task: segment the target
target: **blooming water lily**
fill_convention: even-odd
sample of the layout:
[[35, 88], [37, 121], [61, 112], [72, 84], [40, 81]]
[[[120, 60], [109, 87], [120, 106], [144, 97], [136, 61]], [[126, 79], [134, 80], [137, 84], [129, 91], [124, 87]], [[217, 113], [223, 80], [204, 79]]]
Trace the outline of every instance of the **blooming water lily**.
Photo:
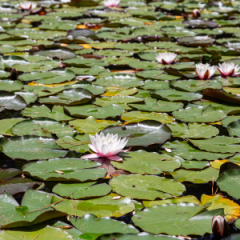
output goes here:
[[118, 161], [122, 160], [122, 158], [116, 155], [119, 154], [117, 153], [124, 151], [128, 151], [123, 149], [126, 145], [128, 141], [126, 138], [122, 138], [118, 137], [118, 134], [113, 135], [108, 133], [106, 136], [102, 133], [95, 135], [95, 137], [91, 135], [90, 136], [91, 144], [89, 144], [90, 149], [95, 153], [82, 156], [81, 158], [88, 159], [94, 159], [98, 158], [103, 157], [107, 158], [111, 160]]
[[236, 63], [236, 66], [233, 62], [227, 63], [229, 62], [225, 62], [223, 63], [218, 65], [217, 69], [223, 77], [230, 76], [235, 76], [239, 74], [240, 74], [240, 72], [237, 71], [240, 69], [240, 68]]
[[120, 0], [104, 0], [103, 3], [104, 6], [107, 7], [111, 7], [109, 8], [114, 7], [118, 7], [118, 6], [120, 2]]
[[27, 1], [25, 2], [20, 2], [19, 7], [23, 10], [31, 10], [35, 8], [36, 8], [37, 4], [33, 2]]
[[157, 54], [156, 59], [159, 63], [164, 64], [170, 64], [175, 61], [175, 60], [177, 56], [178, 55], [174, 53], [164, 52], [165, 53], [161, 53]]
[[196, 72], [198, 76], [201, 80], [206, 80], [211, 78], [215, 72], [215, 70], [216, 70], [214, 66], [210, 66], [210, 64], [203, 64], [201, 63], [196, 65]]

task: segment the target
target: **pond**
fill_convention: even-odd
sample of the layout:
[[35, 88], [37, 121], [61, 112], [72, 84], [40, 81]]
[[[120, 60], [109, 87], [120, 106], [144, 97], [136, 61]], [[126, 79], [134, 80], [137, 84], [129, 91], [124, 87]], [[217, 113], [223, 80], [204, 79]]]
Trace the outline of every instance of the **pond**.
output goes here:
[[186, 239], [240, 239], [240, 80], [239, 73], [240, 1], [198, 1], [192, 0], [168, 1], [146, 0], [45, 0], [28, 2], [0, 0], [0, 178], [0, 239], [44, 240], [48, 239], [77, 240], [163, 240]]

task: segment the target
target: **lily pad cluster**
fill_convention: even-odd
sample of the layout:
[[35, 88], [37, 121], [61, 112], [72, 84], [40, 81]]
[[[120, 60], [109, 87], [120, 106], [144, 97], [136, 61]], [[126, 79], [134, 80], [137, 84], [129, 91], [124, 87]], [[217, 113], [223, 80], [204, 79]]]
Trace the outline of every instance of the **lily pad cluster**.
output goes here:
[[[182, 239], [182, 236], [210, 239], [212, 217], [218, 215], [225, 216], [228, 223], [235, 223], [235, 232], [239, 232], [240, 226], [240, 90], [240, 75], [223, 76], [216, 70], [209, 79], [201, 80], [195, 70], [198, 63], [216, 66], [225, 62], [240, 64], [240, 22], [239, 17], [240, 1], [204, 1], [186, 0], [182, 1], [122, 0], [113, 6], [107, 6], [104, 0], [41, 0], [23, 4], [16, 0], [0, 0], [0, 167], [0, 239], [42, 239], [105, 240], [109, 239], [128, 240], [165, 240]], [[90, 153], [90, 136], [100, 132], [114, 134], [128, 139], [128, 152], [119, 153], [123, 161], [112, 161], [100, 158], [96, 160], [80, 159], [84, 155]], [[169, 63], [157, 60], [155, 56], [166, 52], [174, 53], [176, 57]], [[236, 239], [240, 236], [231, 232], [230, 239]]]

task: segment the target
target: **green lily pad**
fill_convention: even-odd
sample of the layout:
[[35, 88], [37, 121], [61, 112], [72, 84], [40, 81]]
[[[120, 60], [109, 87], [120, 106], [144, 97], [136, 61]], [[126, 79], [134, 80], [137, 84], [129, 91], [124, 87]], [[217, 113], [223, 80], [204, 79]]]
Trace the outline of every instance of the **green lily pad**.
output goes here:
[[13, 136], [13, 134], [11, 130], [12, 128], [15, 124], [24, 120], [24, 118], [12, 118], [10, 119], [4, 119], [0, 120], [0, 134], [2, 135], [6, 135]]
[[51, 204], [52, 194], [44, 192], [32, 190], [33, 189], [28, 189], [25, 194], [22, 200], [22, 206], [20, 206], [12, 196], [8, 193], [0, 194], [1, 210], [2, 214], [0, 217], [0, 221], [2, 228], [11, 228], [15, 227], [26, 226], [34, 224], [34, 221], [40, 222], [59, 216], [66, 215], [61, 213], [57, 213], [49, 204]]
[[115, 117], [121, 115], [124, 111], [124, 109], [117, 105], [113, 104], [105, 107], [98, 107], [93, 105], [75, 106], [65, 107], [65, 108], [72, 116], [77, 117], [87, 117], [92, 116], [98, 119], [103, 119], [111, 117]]
[[37, 99], [37, 97], [34, 93], [30, 92], [15, 92], [15, 94], [19, 95], [24, 99], [27, 104], [34, 103]]
[[201, 123], [214, 122], [219, 121], [226, 117], [226, 115], [223, 111], [215, 109], [212, 105], [207, 106], [205, 107], [197, 105], [191, 104], [189, 104], [185, 109], [181, 109], [177, 111], [173, 112], [173, 116], [177, 119], [188, 122], [197, 122]]
[[225, 113], [226, 114], [236, 114], [240, 113], [240, 107], [239, 107], [235, 105], [218, 103], [209, 101], [198, 101], [194, 103], [202, 106], [205, 107], [206, 107], [210, 105], [217, 110], [219, 110]]
[[110, 181], [110, 185], [115, 192], [124, 196], [129, 196], [132, 198], [141, 199], [154, 200], [157, 198], [165, 199], [166, 198], [170, 198], [173, 196], [178, 196], [182, 194], [185, 190], [185, 186], [170, 179], [163, 178], [156, 176], [148, 175], [133, 174], [129, 175], [122, 175], [115, 177]]
[[62, 106], [53, 106], [52, 110], [50, 110], [47, 106], [43, 105], [39, 106], [35, 105], [34, 106], [27, 108], [23, 111], [22, 110], [22, 115], [25, 116], [33, 118], [39, 118], [44, 117], [53, 119], [57, 121], [68, 121], [73, 119], [73, 118], [66, 115]]
[[225, 136], [218, 136], [213, 138], [204, 140], [190, 140], [190, 141], [193, 145], [197, 147], [201, 150], [209, 151], [210, 152], [229, 153], [233, 153], [240, 152], [240, 145], [237, 145], [240, 143], [240, 139], [238, 138], [229, 137]]
[[55, 158], [48, 161], [45, 160], [27, 164], [23, 166], [23, 171], [27, 174], [46, 181], [71, 181], [80, 182], [88, 180], [95, 180], [104, 177], [106, 173], [105, 169], [94, 168], [101, 165], [100, 163], [92, 161], [78, 159], [76, 158], [65, 158], [63, 159], [59, 158]]
[[193, 159], [201, 161], [202, 160], [208, 160], [225, 159], [233, 155], [233, 153], [215, 153], [202, 151], [189, 145], [186, 141], [176, 141], [172, 142], [167, 142], [162, 146], [171, 150], [171, 153], [167, 153], [170, 155], [176, 155], [187, 160], [193, 160]]
[[230, 136], [235, 136], [240, 137], [240, 120], [235, 120], [237, 121], [234, 121], [228, 124], [227, 128]]
[[94, 103], [95, 104], [103, 107], [108, 106], [114, 104], [115, 104], [119, 106], [128, 108], [127, 104], [130, 103], [143, 102], [143, 99], [138, 98], [133, 96], [113, 96], [111, 97], [107, 97], [97, 98]]
[[100, 184], [94, 184], [97, 182], [87, 182], [85, 183], [65, 184], [60, 183], [54, 186], [53, 190], [52, 191], [57, 194], [63, 197], [66, 197], [70, 195], [74, 199], [81, 199], [93, 197], [98, 197], [106, 195], [110, 193], [112, 189], [111, 188], [110, 186], [104, 183]]
[[49, 226], [47, 226], [43, 228], [38, 230], [32, 231], [27, 231], [17, 230], [12, 231], [10, 230], [4, 230], [0, 232], [0, 238], [7, 240], [16, 239], [20, 237], [18, 236], [24, 236], [24, 240], [32, 240], [37, 237], [38, 240], [43, 240], [49, 238], [54, 238], [64, 240], [68, 240], [72, 239], [71, 235], [66, 232], [66, 231], [59, 229], [61, 228], [56, 228]]
[[19, 81], [15, 80], [16, 81], [8, 80], [0, 80], [0, 88], [2, 91], [6, 91], [13, 92], [19, 91], [23, 88], [23, 84]]
[[191, 93], [187, 92], [180, 91], [173, 89], [167, 89], [165, 90], [161, 90], [151, 91], [151, 94], [155, 97], [166, 100], [171, 101], [191, 101], [200, 99], [203, 97], [202, 94], [198, 93], [190, 92]]
[[107, 90], [101, 86], [97, 85], [95, 85], [86, 81], [80, 81], [82, 82], [78, 82], [72, 85], [65, 85], [65, 87], [66, 89], [71, 88], [82, 88], [87, 90], [91, 92], [91, 93], [95, 95], [100, 95], [102, 94]]
[[240, 118], [240, 116], [229, 116], [225, 118], [224, 118], [221, 123], [222, 123], [222, 126], [226, 127], [231, 123], [239, 120]]
[[40, 99], [39, 102], [44, 104], [71, 105], [78, 105], [87, 103], [93, 99], [94, 97], [94, 95], [89, 91], [85, 89], [81, 88], [69, 88], [71, 89], [67, 89], [55, 96], [51, 96], [43, 98]]
[[210, 167], [208, 168], [203, 170], [197, 171], [181, 169], [171, 173], [171, 174], [176, 181], [181, 182], [185, 182], [202, 183], [206, 183], [211, 181], [214, 179], [212, 178], [217, 179], [219, 172], [220, 171], [214, 168]]
[[52, 84], [61, 83], [66, 81], [70, 81], [75, 78], [75, 73], [72, 71], [68, 69], [64, 70], [60, 69], [56, 70], [54, 70], [46, 72], [35, 72], [27, 73], [20, 75], [18, 79], [22, 81], [36, 81], [36, 83], [47, 84]]
[[217, 183], [221, 190], [222, 191], [229, 193], [227, 194], [237, 199], [239, 199], [240, 198], [239, 185], [239, 176], [240, 170], [236, 169], [231, 169], [233, 170], [227, 170], [220, 174], [220, 175], [217, 180]]
[[219, 132], [219, 131], [216, 127], [202, 123], [201, 124], [197, 123], [189, 123], [188, 125], [184, 123], [171, 122], [173, 123], [169, 124], [168, 125], [172, 131], [172, 135], [175, 137], [186, 138], [210, 138], [217, 135]]
[[109, 133], [114, 134], [118, 134], [119, 137], [125, 137], [129, 138], [127, 145], [128, 146], [148, 146], [152, 144], [161, 144], [165, 142], [166, 140], [170, 138], [171, 134], [171, 132], [169, 128], [165, 125], [153, 120], [146, 120], [141, 122], [135, 123], [131, 123], [124, 126], [114, 126], [105, 128], [102, 132], [105, 134]]
[[134, 152], [128, 152], [128, 154], [124, 155], [124, 161], [122, 162], [112, 162], [112, 165], [117, 168], [120, 169], [134, 173], [145, 174], [143, 173], [156, 175], [161, 173], [164, 171], [168, 172], [172, 172], [173, 171], [181, 166], [181, 162], [179, 161], [179, 157], [175, 156], [176, 157], [172, 157], [166, 154], [151, 153], [141, 150], [138, 151]]
[[29, 120], [25, 120], [13, 126], [12, 131], [13, 134], [18, 136], [31, 135], [41, 136], [50, 137], [53, 135], [51, 134], [55, 134], [59, 137], [70, 136], [74, 135], [73, 128], [63, 123], [62, 124], [58, 122], [51, 119], [43, 118], [39, 118], [41, 119]]
[[22, 174], [22, 171], [18, 169], [14, 168], [9, 168], [7, 169], [0, 169], [0, 182], [3, 182], [16, 176], [20, 174], [21, 172]]
[[138, 77], [146, 79], [160, 80], [164, 81], [165, 80], [174, 80], [179, 79], [179, 76], [176, 76], [165, 74], [165, 72], [161, 70], [145, 70], [143, 71], [137, 72], [136, 75]]
[[93, 235], [92, 240], [96, 239], [100, 236], [106, 234], [117, 233], [128, 234], [130, 233], [135, 234], [139, 232], [133, 225], [127, 224], [114, 220], [110, 218], [98, 218], [94, 215], [90, 214], [86, 214], [81, 218], [76, 219], [78, 218], [71, 217], [70, 220], [73, 225], [82, 232], [83, 235], [80, 235], [80, 237], [86, 237], [86, 239], [89, 235]]
[[198, 81], [200, 80], [184, 80], [180, 81], [171, 81], [171, 86], [179, 90], [191, 92], [200, 91], [206, 89], [221, 89], [222, 87], [222, 83], [218, 81], [214, 80]]
[[174, 236], [164, 235], [156, 235], [145, 232], [142, 232], [138, 234], [114, 234], [103, 236], [100, 237], [100, 240], [105, 240], [112, 239], [125, 240], [177, 240], [181, 239]]
[[143, 104], [130, 104], [128, 105], [136, 109], [143, 111], [164, 112], [170, 112], [175, 111], [183, 107], [183, 103], [163, 101], [161, 100], [156, 101], [158, 100], [151, 98], [147, 99], [145, 99], [145, 103]]
[[65, 149], [70, 149], [68, 150], [84, 153], [89, 150], [88, 144], [92, 143], [91, 142], [89, 137], [90, 136], [86, 134], [84, 135], [78, 135], [75, 137], [74, 138], [70, 136], [66, 136], [57, 140], [56, 143], [61, 147]]
[[76, 57], [75, 53], [71, 50], [67, 48], [61, 47], [48, 46], [50, 47], [45, 49], [41, 49], [38, 51], [34, 51], [33, 50], [32, 55], [37, 56], [42, 56], [51, 58], [55, 57], [61, 59], [67, 59]]
[[[133, 211], [135, 208], [134, 204], [130, 198], [128, 197], [117, 199], [114, 198], [115, 195], [111, 194], [106, 196], [98, 198], [86, 200], [64, 200], [59, 203], [58, 203], [53, 207], [57, 210], [66, 213], [70, 215], [75, 215], [75, 208], [76, 210], [76, 216], [82, 217], [86, 214], [93, 214], [97, 216], [98, 217], [119, 217]], [[53, 195], [52, 203], [54, 203], [62, 199]]]
[[18, 95], [13, 95], [15, 94], [5, 91], [0, 91], [0, 112], [4, 110], [5, 109], [10, 110], [14, 110], [18, 111], [23, 109], [27, 107], [27, 105], [25, 101], [22, 97]]
[[18, 178], [14, 178], [7, 180], [6, 180], [2, 183], [0, 183], [0, 194], [6, 192], [12, 195], [23, 192], [25, 192], [30, 188], [38, 187], [43, 183], [41, 182], [37, 182], [27, 178], [23, 178], [17, 177]]
[[105, 128], [109, 126], [121, 125], [121, 123], [120, 121], [114, 122], [116, 121], [104, 120], [96, 120], [96, 118], [91, 116], [85, 119], [80, 119], [74, 120], [69, 122], [70, 125], [75, 127], [76, 130], [80, 133], [84, 133], [93, 134], [97, 133]]
[[146, 120], [153, 120], [158, 121], [165, 124], [168, 123], [170, 123], [174, 121], [174, 118], [165, 113], [160, 113], [150, 112], [152, 113], [146, 112], [136, 111], [132, 111], [130, 112], [124, 113], [121, 115], [121, 119], [127, 122], [138, 122]]
[[160, 90], [164, 89], [168, 89], [170, 88], [169, 83], [169, 81], [161, 81], [161, 82], [157, 80], [146, 80], [144, 83], [144, 84], [143, 88], [147, 90], [150, 89], [156, 89], [154, 90], [162, 89]]
[[153, 208], [147, 208], [140, 212], [135, 215], [132, 219], [135, 225], [139, 227], [145, 231], [156, 234], [163, 233], [167, 234], [182, 235], [203, 235], [206, 233], [212, 233], [211, 224], [213, 216], [220, 215], [224, 215], [223, 210], [221, 209], [214, 210], [201, 213], [199, 212], [203, 211], [203, 207], [197, 205], [193, 203], [181, 203], [177, 204], [166, 204], [162, 206], [156, 206]]
[[127, 88], [143, 86], [144, 85], [143, 81], [140, 80], [142, 79], [137, 78], [134, 76], [124, 74], [120, 74], [112, 75], [105, 77], [103, 74], [103, 77], [100, 73], [99, 78], [95, 83], [101, 86], [106, 87], [127, 87]]
[[52, 138], [24, 135], [26, 136], [18, 137], [12, 137], [9, 139], [5, 138], [1, 139], [0, 144], [3, 148], [3, 152], [8, 156], [14, 159], [34, 160], [39, 159], [46, 159], [56, 157], [62, 157], [66, 155], [68, 151], [63, 150], [59, 147], [58, 146]]

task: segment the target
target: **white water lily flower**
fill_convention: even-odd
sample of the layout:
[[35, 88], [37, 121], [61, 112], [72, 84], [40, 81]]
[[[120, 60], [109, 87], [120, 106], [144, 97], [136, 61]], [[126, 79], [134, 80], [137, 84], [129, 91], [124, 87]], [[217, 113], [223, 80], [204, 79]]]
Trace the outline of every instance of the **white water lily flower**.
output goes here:
[[161, 53], [157, 54], [156, 59], [159, 63], [164, 64], [170, 64], [175, 61], [175, 60], [177, 56], [177, 54], [168, 52], [163, 52], [165, 53]]
[[205, 64], [199, 63], [201, 64], [197, 64], [196, 67], [196, 72], [199, 78], [203, 80], [206, 80], [211, 78], [215, 72], [215, 70], [216, 70], [214, 66], [210, 66], [209, 64]]
[[220, 73], [223, 77], [230, 76], [235, 76], [239, 74], [240, 74], [240, 72], [237, 71], [240, 69], [239, 65], [236, 64], [236, 65], [232, 62], [228, 63], [230, 62], [225, 62], [221, 64], [219, 64], [217, 68]]
[[103, 3], [104, 6], [107, 7], [111, 7], [109, 8], [114, 7], [118, 7], [118, 6], [120, 2], [120, 0], [104, 0]]
[[37, 4], [33, 2], [27, 1], [25, 2], [20, 2], [19, 7], [23, 10], [31, 10], [35, 8], [36, 8]]
[[123, 151], [128, 151], [123, 149], [126, 145], [128, 141], [126, 138], [122, 138], [118, 137], [118, 134], [113, 135], [108, 133], [106, 136], [101, 132], [100, 134], [96, 134], [96, 136], [88, 135], [90, 136], [91, 144], [89, 144], [90, 149], [95, 153], [82, 156], [81, 158], [87, 159], [91, 159], [91, 158], [95, 159], [98, 158], [103, 157], [107, 158], [111, 160], [118, 161], [122, 160], [122, 158], [116, 155], [120, 152]]

